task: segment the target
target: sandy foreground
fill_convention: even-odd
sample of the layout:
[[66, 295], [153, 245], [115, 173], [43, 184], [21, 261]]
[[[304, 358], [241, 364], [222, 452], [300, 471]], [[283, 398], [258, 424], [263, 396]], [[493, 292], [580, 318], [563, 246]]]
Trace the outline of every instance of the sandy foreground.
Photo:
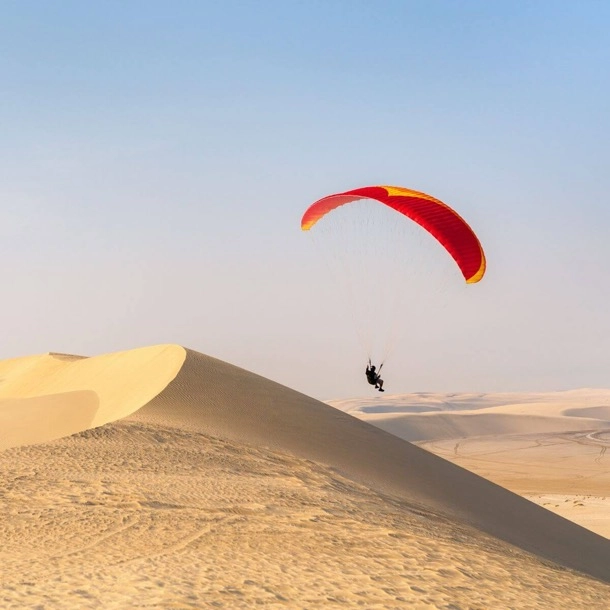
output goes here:
[[610, 390], [584, 389], [565, 392], [489, 394], [417, 394], [334, 401], [337, 407], [403, 438], [416, 442], [419, 446], [501, 485], [601, 535], [610, 538], [610, 409]]
[[607, 608], [610, 598], [610, 552], [609, 541], [435, 455], [341, 411], [248, 372], [171, 344], [85, 359], [51, 354], [0, 362], [0, 561], [0, 608], [447, 608]]

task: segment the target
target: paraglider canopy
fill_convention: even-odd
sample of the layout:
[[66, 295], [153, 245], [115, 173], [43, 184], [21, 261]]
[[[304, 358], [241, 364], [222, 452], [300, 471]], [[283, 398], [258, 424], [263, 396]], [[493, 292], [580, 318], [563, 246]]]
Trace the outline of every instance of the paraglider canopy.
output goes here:
[[466, 222], [451, 208], [441, 201], [427, 194], [402, 187], [390, 186], [369, 186], [327, 196], [315, 202], [305, 211], [301, 223], [301, 228], [306, 231], [311, 229], [320, 219], [336, 208], [361, 199], [372, 199], [384, 204], [414, 221], [427, 231], [442, 245], [455, 261], [462, 273], [467, 283], [472, 284], [481, 280], [486, 270], [486, 262], [484, 253], [478, 238]]

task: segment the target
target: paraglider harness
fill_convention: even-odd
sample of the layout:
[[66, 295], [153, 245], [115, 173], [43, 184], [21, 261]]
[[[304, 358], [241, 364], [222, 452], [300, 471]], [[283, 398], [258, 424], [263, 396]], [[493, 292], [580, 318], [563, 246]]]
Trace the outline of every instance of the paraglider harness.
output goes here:
[[372, 365], [369, 357], [368, 364], [366, 370], [366, 374], [367, 380], [370, 385], [374, 385], [376, 386], [380, 378], [380, 372], [383, 366], [383, 362], [380, 366], [378, 371], [376, 371], [376, 367]]

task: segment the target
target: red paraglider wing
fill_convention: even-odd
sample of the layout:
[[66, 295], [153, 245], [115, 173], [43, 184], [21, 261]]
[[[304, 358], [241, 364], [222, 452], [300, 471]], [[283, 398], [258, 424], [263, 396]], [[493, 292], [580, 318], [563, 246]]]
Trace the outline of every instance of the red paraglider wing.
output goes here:
[[475, 283], [481, 280], [485, 272], [486, 262], [483, 250], [477, 237], [467, 223], [452, 209], [441, 201], [427, 194], [401, 187], [387, 186], [370, 186], [328, 196], [317, 201], [308, 208], [302, 218], [301, 225], [302, 230], [309, 230], [325, 215], [340, 206], [362, 199], [374, 199], [388, 206], [414, 221], [436, 238], [454, 259], [461, 271], [467, 283]]

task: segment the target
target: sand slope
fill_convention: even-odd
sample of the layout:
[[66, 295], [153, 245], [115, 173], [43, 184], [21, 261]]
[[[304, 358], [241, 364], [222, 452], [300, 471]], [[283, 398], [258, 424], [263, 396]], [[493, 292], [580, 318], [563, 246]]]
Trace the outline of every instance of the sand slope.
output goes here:
[[336, 473], [335, 469], [290, 455], [179, 428], [124, 420], [49, 443], [0, 451], [1, 492], [0, 515], [0, 608], [39, 610], [43, 608], [125, 610], [136, 608], [177, 609], [224, 608], [228, 610], [258, 608], [283, 609], [456, 609], [573, 610], [577, 608], [607, 610], [610, 586], [548, 563], [421, 506], [383, 496]]
[[610, 587], [540, 560], [549, 560], [610, 583], [610, 545], [608, 541], [418, 447], [329, 406], [237, 367], [177, 346], [158, 346], [92, 358], [40, 356], [0, 363], [0, 398], [6, 424], [16, 430], [24, 405], [33, 400], [31, 414], [45, 402], [59, 400], [55, 415], [70, 428], [88, 427], [79, 434], [31, 446], [23, 444], [44, 439], [45, 425], [28, 416], [33, 436], [12, 439], [22, 445], [1, 451], [0, 560], [3, 566], [1, 599], [5, 607], [132, 608], [135, 600], [145, 607], [174, 608], [225, 607], [324, 608], [358, 604], [366, 608], [429, 607], [606, 608]]
[[215, 435], [254, 446], [278, 449], [299, 457], [330, 465], [343, 475], [381, 491], [393, 494], [455, 518], [528, 551], [610, 582], [610, 544], [607, 540], [554, 515], [510, 492], [396, 437], [329, 406], [268, 380], [228, 364], [189, 350], [184, 365], [176, 377], [159, 396], [131, 417], [137, 421], [170, 425]]

